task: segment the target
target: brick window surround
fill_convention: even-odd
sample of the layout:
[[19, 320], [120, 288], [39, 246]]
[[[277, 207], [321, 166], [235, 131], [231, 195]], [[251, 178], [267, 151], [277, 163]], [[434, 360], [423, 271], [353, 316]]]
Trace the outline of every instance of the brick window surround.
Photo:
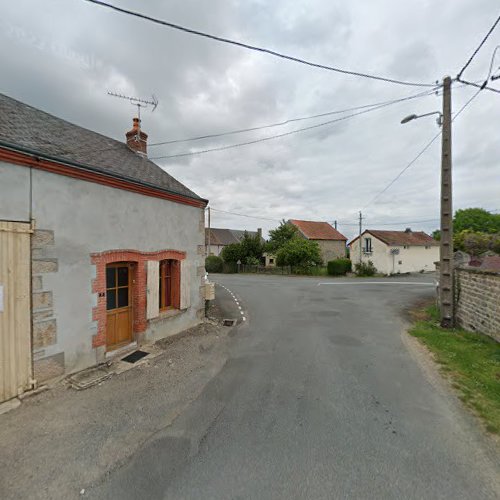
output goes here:
[[128, 250], [113, 250], [91, 254], [91, 263], [96, 266], [96, 277], [92, 282], [92, 293], [97, 294], [97, 306], [92, 309], [92, 320], [97, 322], [97, 332], [92, 339], [92, 347], [106, 346], [106, 266], [111, 263], [126, 262], [134, 264], [132, 269], [133, 291], [132, 305], [133, 315], [133, 331], [134, 337], [145, 331], [147, 327], [146, 310], [147, 276], [147, 261], [159, 261], [169, 259], [180, 261], [186, 259], [186, 253], [175, 250], [164, 250], [153, 252], [144, 252], [126, 249]]

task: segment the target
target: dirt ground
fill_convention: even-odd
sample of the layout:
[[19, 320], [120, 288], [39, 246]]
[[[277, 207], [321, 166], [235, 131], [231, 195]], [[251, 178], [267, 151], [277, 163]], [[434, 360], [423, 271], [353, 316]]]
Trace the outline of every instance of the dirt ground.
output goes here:
[[164, 351], [159, 356], [83, 391], [77, 391], [62, 383], [47, 391], [26, 399], [19, 408], [0, 416], [0, 499], [67, 499], [84, 497], [86, 488], [99, 481], [111, 471], [123, 465], [138, 448], [155, 433], [168, 427], [175, 419], [202, 391], [205, 386], [222, 368], [227, 358], [227, 345], [231, 328], [205, 323], [178, 336], [157, 343]]

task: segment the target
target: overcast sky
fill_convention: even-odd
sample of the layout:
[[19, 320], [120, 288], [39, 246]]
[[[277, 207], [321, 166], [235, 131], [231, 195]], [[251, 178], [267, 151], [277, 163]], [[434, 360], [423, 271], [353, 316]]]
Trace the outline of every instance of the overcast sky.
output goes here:
[[[146, 98], [155, 93], [160, 103], [155, 111], [143, 110], [142, 125], [151, 143], [246, 128], [409, 96], [425, 90], [348, 76], [317, 69], [172, 30], [79, 0], [21, 0], [3, 3], [0, 23], [1, 92], [72, 122], [120, 140], [131, 126], [134, 109], [127, 101], [106, 95], [108, 90]], [[162, 160], [156, 162], [202, 197], [209, 199], [212, 207], [212, 226], [251, 230], [276, 227], [277, 222], [226, 215], [216, 209], [273, 219], [339, 220], [339, 228], [348, 238], [355, 234], [359, 209], [363, 209], [366, 227], [374, 229], [411, 229], [430, 231], [438, 227], [440, 148], [439, 140], [374, 204], [369, 201], [385, 187], [439, 130], [432, 116], [401, 125], [404, 115], [440, 110], [442, 97], [433, 95], [390, 106], [337, 123], [278, 139], [222, 151]], [[293, 0], [209, 0], [130, 1], [108, 0], [115, 4], [175, 23], [337, 67], [411, 81], [433, 83], [447, 74], [456, 75], [499, 14], [498, 0]], [[454, 208], [478, 207], [500, 210], [500, 95], [483, 90], [453, 124]], [[243, 134], [149, 148], [149, 157], [176, 154], [254, 140], [326, 121], [334, 117], [319, 118]], [[486, 77], [494, 47], [500, 44], [499, 26], [463, 76], [473, 82]], [[455, 113], [475, 92], [474, 88], [453, 86], [453, 109]], [[493, 69], [500, 66], [500, 50]]]

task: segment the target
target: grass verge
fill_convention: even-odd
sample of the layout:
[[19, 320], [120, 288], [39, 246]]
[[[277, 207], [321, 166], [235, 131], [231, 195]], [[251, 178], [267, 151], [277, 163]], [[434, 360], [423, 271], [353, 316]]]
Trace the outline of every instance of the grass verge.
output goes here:
[[435, 356], [436, 361], [441, 365], [441, 369], [451, 381], [453, 387], [458, 391], [460, 399], [483, 419], [487, 430], [495, 434], [500, 434], [500, 344], [486, 335], [478, 333], [472, 333], [459, 329], [442, 329], [439, 324], [439, 314], [435, 305], [415, 314], [417, 321], [408, 332], [420, 340]]

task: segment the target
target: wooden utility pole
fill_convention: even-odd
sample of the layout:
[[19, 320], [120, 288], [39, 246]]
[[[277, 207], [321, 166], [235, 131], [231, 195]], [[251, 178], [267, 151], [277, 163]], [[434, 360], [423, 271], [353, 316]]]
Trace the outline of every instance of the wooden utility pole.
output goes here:
[[362, 243], [361, 239], [362, 229], [362, 213], [360, 210], [359, 215], [359, 262], [361, 265], [362, 261]]
[[453, 327], [454, 323], [454, 281], [453, 258], [453, 219], [452, 196], [452, 161], [451, 138], [451, 78], [448, 76], [443, 79], [443, 111], [442, 144], [441, 183], [441, 227], [440, 254], [440, 279], [439, 283], [440, 293], [440, 312], [441, 326], [448, 328]]
[[210, 255], [211, 245], [211, 218], [210, 207], [207, 208], [208, 212], [208, 239], [207, 237], [208, 242], [208, 246], [206, 254], [208, 256]]

